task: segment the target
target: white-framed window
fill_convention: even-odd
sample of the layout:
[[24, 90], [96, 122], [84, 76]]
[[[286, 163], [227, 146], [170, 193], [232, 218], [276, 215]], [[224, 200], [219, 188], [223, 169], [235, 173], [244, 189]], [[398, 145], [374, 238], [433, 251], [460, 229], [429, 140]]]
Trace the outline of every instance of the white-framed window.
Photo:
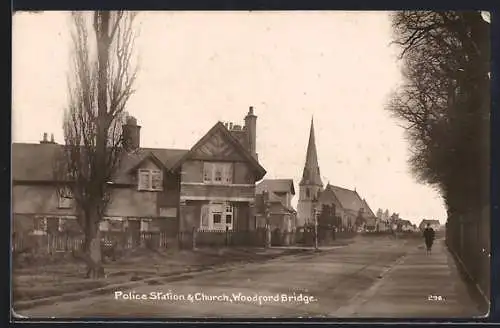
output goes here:
[[138, 169], [138, 190], [147, 191], [163, 191], [163, 175], [161, 170], [145, 169]]
[[40, 216], [36, 216], [34, 217], [33, 226], [33, 233], [36, 234], [46, 234], [47, 230], [47, 218], [45, 217]]
[[61, 188], [58, 192], [58, 198], [59, 196], [58, 203], [58, 208], [67, 209], [67, 208], [71, 208], [73, 203], [73, 196], [72, 192], [70, 188]]
[[75, 225], [74, 227], [75, 223], [77, 225], [76, 217], [72, 216], [63, 216], [58, 218], [58, 230], [61, 232], [66, 231], [70, 228], [73, 228], [74, 230]]
[[226, 230], [226, 226], [229, 230], [233, 230], [234, 216], [234, 208], [231, 204], [224, 202], [213, 202], [215, 203], [206, 204], [202, 206], [201, 217], [201, 221], [200, 225], [201, 229], [214, 230]]
[[233, 180], [233, 167], [232, 163], [210, 162], [205, 162], [203, 169], [203, 181], [206, 183], [227, 184], [231, 184]]

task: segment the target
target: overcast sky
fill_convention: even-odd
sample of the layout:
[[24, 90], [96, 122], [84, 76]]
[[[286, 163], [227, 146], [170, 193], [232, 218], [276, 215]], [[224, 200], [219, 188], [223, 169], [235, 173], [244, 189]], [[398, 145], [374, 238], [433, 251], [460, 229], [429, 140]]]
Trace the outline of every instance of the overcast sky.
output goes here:
[[[232, 121], [241, 125], [249, 106], [254, 106], [257, 119], [257, 150], [261, 163], [267, 170], [266, 178], [294, 178], [297, 191], [304, 164], [311, 117], [314, 116], [319, 163], [324, 182], [356, 190], [365, 198], [374, 212], [381, 207], [417, 223], [423, 218], [446, 220], [442, 199], [431, 187], [418, 184], [411, 175], [407, 164], [408, 152], [402, 129], [384, 108], [388, 96], [401, 80], [397, 48], [390, 46], [391, 32], [388, 12], [142, 12], [138, 17], [139, 36], [136, 45], [141, 66], [136, 87], [137, 91], [128, 104], [127, 111], [138, 119], [141, 128], [141, 145], [146, 147], [181, 148], [188, 149], [218, 121]], [[67, 12], [46, 12], [38, 14], [18, 13], [13, 18], [13, 137], [14, 142], [38, 142], [44, 132], [53, 133], [57, 142], [63, 142], [62, 115], [66, 100], [66, 74], [69, 68], [69, 16]]]

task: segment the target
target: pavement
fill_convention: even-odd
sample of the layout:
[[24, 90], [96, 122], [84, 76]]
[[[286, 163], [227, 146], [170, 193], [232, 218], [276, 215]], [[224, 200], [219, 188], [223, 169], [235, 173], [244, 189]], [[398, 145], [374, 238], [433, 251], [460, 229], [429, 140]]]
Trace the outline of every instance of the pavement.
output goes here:
[[374, 238], [359, 238], [355, 243], [341, 248], [322, 249], [318, 252], [293, 255], [259, 263], [250, 263], [235, 268], [231, 271], [204, 273], [188, 279], [181, 279], [164, 284], [143, 285], [127, 290], [116, 290], [107, 294], [21, 310], [16, 313], [32, 318], [87, 318], [91, 317], [150, 318], [254, 318], [343, 317], [469, 317], [482, 315], [462, 280], [453, 260], [441, 241], [437, 241], [432, 255], [426, 255], [420, 240], [399, 240], [386, 237]]

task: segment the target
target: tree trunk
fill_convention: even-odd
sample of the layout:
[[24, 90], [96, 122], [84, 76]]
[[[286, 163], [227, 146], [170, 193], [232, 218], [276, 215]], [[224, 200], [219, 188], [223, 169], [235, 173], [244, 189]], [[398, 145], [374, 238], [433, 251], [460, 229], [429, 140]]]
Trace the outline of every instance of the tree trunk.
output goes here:
[[104, 277], [104, 269], [102, 265], [102, 261], [101, 246], [99, 226], [98, 220], [93, 220], [94, 218], [90, 219], [97, 223], [89, 224], [88, 227], [89, 227], [86, 232], [85, 250], [85, 257], [87, 264], [87, 278], [97, 279]]

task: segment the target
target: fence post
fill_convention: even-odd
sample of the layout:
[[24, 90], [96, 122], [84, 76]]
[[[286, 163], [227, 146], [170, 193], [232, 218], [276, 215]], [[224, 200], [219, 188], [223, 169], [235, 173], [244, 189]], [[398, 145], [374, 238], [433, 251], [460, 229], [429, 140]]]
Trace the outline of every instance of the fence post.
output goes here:
[[196, 227], [193, 227], [192, 230], [192, 249], [195, 250], [196, 248], [196, 239], [197, 231]]

